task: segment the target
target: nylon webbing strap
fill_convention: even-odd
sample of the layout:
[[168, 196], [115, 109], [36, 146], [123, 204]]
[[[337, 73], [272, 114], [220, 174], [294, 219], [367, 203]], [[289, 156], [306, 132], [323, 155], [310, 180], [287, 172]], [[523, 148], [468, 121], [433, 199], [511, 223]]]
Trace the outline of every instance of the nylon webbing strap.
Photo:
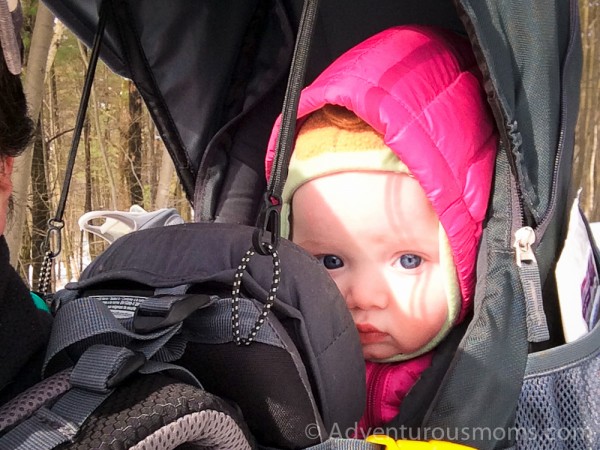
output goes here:
[[[194, 329], [193, 333], [186, 336], [189, 342], [197, 342], [211, 344], [216, 344], [232, 342], [233, 336], [231, 322], [231, 299], [227, 298], [220, 298], [208, 308], [204, 309], [202, 314], [188, 318], [189, 329]], [[252, 329], [257, 316], [260, 312], [260, 308], [249, 299], [243, 298], [239, 298], [239, 304], [240, 328], [243, 333], [247, 333]], [[271, 324], [268, 318], [253, 339], [254, 341], [282, 348], [286, 348], [283, 342]]]
[[268, 184], [267, 191], [269, 195], [281, 197], [288, 172], [289, 161], [291, 157], [295, 135], [297, 111], [301, 92], [304, 82], [308, 59], [317, 16], [319, 0], [305, 0], [298, 31], [298, 35], [291, 65], [291, 69], [283, 105], [281, 125], [277, 139], [274, 161]]
[[75, 426], [56, 414], [44, 407], [38, 410], [33, 416], [13, 429], [0, 439], [0, 450], [49, 450], [71, 439], [76, 434], [77, 430]]
[[[71, 374], [70, 382], [73, 387], [80, 388], [99, 393], [106, 393], [110, 391], [109, 384], [110, 380], [123, 369], [124, 366], [136, 356], [134, 352], [126, 348], [103, 345], [96, 345], [89, 348], [79, 359]], [[136, 369], [146, 361], [142, 360]]]
[[548, 341], [550, 337], [546, 317], [543, 306], [543, 298], [539, 270], [537, 264], [524, 261], [518, 269], [523, 289], [525, 294], [526, 306], [527, 340], [532, 343]]
[[155, 361], [147, 361], [145, 365], [138, 372], [146, 375], [164, 372], [188, 384], [202, 388], [203, 387], [197, 378], [188, 370], [178, 365]]
[[363, 440], [353, 439], [329, 439], [323, 443], [304, 449], [307, 450], [383, 450], [386, 448], [381, 445], [367, 442]]
[[136, 355], [128, 349], [98, 345], [90, 348], [82, 356], [72, 371], [70, 380], [73, 387], [58, 400], [51, 408], [41, 407], [31, 417], [20, 424], [0, 439], [0, 449], [29, 450], [49, 450], [74, 438], [85, 421], [113, 391], [106, 386], [114, 375], [119, 373], [127, 361]]
[[[97, 342], [118, 347], [124, 347], [133, 342], [132, 348], [144, 354], [148, 360], [153, 357], [159, 350], [167, 345], [172, 338], [181, 328], [181, 323], [147, 334], [137, 334], [125, 328], [122, 324], [100, 300], [86, 297], [71, 301], [60, 308], [55, 318], [46, 355], [45, 368], [55, 355], [74, 344], [96, 336]], [[171, 352], [163, 352], [158, 356], [167, 357], [174, 357], [178, 355], [184, 345], [178, 341], [175, 349]]]
[[[257, 221], [257, 227], [253, 235], [253, 246], [256, 252], [262, 255], [267, 255], [278, 249], [280, 233], [279, 221], [280, 219], [281, 197], [288, 174], [288, 167], [292, 152], [295, 135], [297, 112], [301, 93], [304, 83], [308, 59], [317, 16], [319, 0], [305, 0], [298, 30], [298, 34], [291, 63], [290, 72], [283, 104], [281, 124], [277, 138], [273, 163], [262, 205]], [[271, 250], [266, 244], [263, 234], [267, 231], [271, 233], [270, 240]]]

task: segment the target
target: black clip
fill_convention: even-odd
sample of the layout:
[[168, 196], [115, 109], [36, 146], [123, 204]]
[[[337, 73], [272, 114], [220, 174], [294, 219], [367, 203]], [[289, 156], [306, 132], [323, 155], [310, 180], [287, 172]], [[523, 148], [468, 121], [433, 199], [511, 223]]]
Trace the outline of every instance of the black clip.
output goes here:
[[144, 354], [133, 350], [131, 356], [124, 361], [118, 369], [106, 382], [106, 389], [107, 391], [116, 387], [131, 375], [138, 372], [139, 369], [145, 364], [147, 360]]
[[[211, 305], [213, 301], [210, 295], [202, 294], [186, 294], [178, 296], [168, 295], [160, 295], [149, 298], [148, 302], [154, 303], [153, 307], [148, 307], [144, 303], [140, 304], [135, 313], [133, 321], [133, 327], [136, 333], [147, 333], [176, 324], [184, 320], [197, 310]], [[164, 302], [164, 308], [155, 307]]]
[[[272, 254], [278, 247], [280, 239], [280, 223], [281, 217], [280, 213], [281, 209], [282, 201], [280, 197], [276, 195], [266, 192], [263, 198], [263, 206], [259, 215], [256, 228], [253, 234], [253, 247], [257, 253], [264, 256]], [[270, 239], [267, 243], [265, 240], [265, 233], [270, 232]]]

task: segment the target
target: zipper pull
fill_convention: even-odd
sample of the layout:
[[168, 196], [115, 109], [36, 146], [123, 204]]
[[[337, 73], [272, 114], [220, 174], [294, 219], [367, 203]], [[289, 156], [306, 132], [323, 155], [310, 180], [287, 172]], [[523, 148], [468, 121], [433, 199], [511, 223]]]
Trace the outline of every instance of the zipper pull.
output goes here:
[[514, 244], [516, 261], [522, 286], [525, 294], [526, 317], [528, 340], [530, 342], [543, 342], [549, 340], [549, 332], [546, 317], [543, 306], [543, 299], [538, 265], [532, 247], [536, 239], [534, 230], [530, 227], [522, 227], [515, 232], [515, 240]]
[[516, 256], [516, 262], [518, 267], [522, 267], [522, 262], [527, 261], [534, 262], [537, 266], [537, 261], [533, 252], [532, 247], [533, 243], [535, 243], [535, 231], [530, 227], [522, 227], [515, 232], [515, 241], [514, 245]]

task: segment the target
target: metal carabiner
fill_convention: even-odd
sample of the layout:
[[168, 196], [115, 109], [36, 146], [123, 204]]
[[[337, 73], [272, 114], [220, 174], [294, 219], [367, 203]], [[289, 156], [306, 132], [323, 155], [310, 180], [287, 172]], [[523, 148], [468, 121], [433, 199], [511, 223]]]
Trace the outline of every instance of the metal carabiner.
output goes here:
[[[278, 249], [280, 238], [280, 214], [282, 202], [280, 196], [272, 195], [267, 192], [263, 198], [263, 205], [257, 221], [257, 225], [253, 235], [253, 246], [256, 252], [263, 256], [270, 255]], [[270, 232], [270, 237], [269, 241], [265, 241], [265, 233]]]
[[[53, 219], [48, 220], [48, 228], [45, 239], [43, 243], [44, 254], [48, 253], [49, 257], [53, 258], [57, 257], [60, 253], [62, 248], [62, 234], [61, 232], [64, 227], [64, 221]], [[55, 235], [55, 239], [56, 247], [52, 250], [52, 235]]]

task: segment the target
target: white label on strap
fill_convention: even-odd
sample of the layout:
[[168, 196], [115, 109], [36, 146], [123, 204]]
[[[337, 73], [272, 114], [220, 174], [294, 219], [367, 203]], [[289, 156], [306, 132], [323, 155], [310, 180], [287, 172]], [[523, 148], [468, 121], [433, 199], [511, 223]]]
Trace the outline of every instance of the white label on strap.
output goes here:
[[133, 317], [139, 305], [148, 298], [147, 297], [137, 296], [130, 296], [122, 295], [118, 296], [114, 295], [115, 296], [90, 296], [104, 303], [110, 310], [117, 319], [129, 319]]

